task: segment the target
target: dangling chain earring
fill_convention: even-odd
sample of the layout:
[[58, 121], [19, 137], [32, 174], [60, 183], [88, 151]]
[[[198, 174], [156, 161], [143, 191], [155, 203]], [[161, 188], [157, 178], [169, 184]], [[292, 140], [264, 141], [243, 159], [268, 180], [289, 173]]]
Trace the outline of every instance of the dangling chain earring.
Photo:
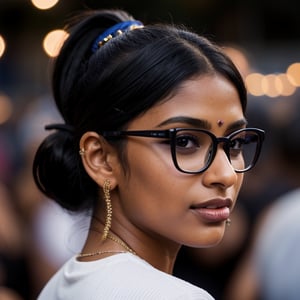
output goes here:
[[104, 241], [107, 237], [111, 226], [112, 214], [112, 207], [110, 195], [110, 188], [111, 188], [109, 180], [105, 180], [103, 187], [104, 197], [104, 199], [106, 203], [106, 219], [104, 228], [103, 233], [102, 240]]

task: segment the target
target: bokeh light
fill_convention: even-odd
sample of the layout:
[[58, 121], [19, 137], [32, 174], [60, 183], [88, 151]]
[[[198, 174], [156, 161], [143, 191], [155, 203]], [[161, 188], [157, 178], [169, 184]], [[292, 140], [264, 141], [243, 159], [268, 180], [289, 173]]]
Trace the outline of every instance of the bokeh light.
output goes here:
[[281, 95], [285, 96], [289, 96], [293, 94], [296, 90], [296, 87], [293, 85], [291, 83], [287, 75], [288, 74], [283, 73], [282, 74], [278, 74], [276, 79], [277, 81], [277, 88], [280, 94]]
[[294, 62], [288, 69], [287, 73], [272, 74], [268, 74], [252, 73], [245, 77], [245, 81], [249, 94], [256, 96], [267, 96], [272, 98], [276, 97], [285, 96], [289, 96], [293, 95], [296, 91], [297, 87], [300, 86], [300, 64]]
[[31, 0], [32, 4], [37, 8], [43, 10], [49, 9], [55, 6], [58, 2], [58, 0]]
[[243, 52], [243, 51], [234, 47], [229, 47], [229, 46], [224, 48], [225, 53], [230, 57], [244, 78], [249, 74], [250, 67], [249, 66], [249, 62], [246, 56]]
[[0, 58], [2, 57], [5, 51], [6, 45], [4, 38], [0, 35]]
[[300, 86], [300, 63], [294, 63], [290, 65], [287, 70], [287, 75], [289, 79], [292, 84], [298, 87]]
[[263, 75], [258, 73], [251, 73], [245, 78], [245, 82], [249, 93], [255, 96], [262, 96], [264, 93], [262, 89], [262, 84]]
[[11, 118], [13, 109], [12, 103], [9, 97], [3, 94], [0, 94], [0, 125], [6, 122]]
[[54, 30], [48, 33], [44, 39], [43, 42], [43, 47], [48, 56], [52, 57], [56, 57], [57, 56], [64, 41], [68, 36], [68, 34], [66, 31], [58, 29], [59, 30]]
[[277, 88], [277, 83], [276, 78], [277, 78], [275, 74], [268, 74], [262, 78], [261, 87], [262, 85], [262, 90], [264, 93], [264, 94], [269, 96], [270, 97], [275, 98], [273, 97], [278, 97], [280, 94]]

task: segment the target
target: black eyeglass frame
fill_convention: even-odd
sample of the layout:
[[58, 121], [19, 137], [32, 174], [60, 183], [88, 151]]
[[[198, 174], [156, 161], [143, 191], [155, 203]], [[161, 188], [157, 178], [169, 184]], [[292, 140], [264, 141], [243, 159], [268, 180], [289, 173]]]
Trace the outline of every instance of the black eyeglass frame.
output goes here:
[[[235, 131], [225, 137], [216, 137], [214, 134], [207, 130], [195, 128], [170, 128], [172, 129], [160, 130], [143, 130], [121, 131], [104, 131], [100, 134], [108, 140], [118, 139], [123, 137], [130, 136], [140, 137], [161, 138], [170, 139], [170, 147], [172, 159], [175, 166], [177, 170], [184, 173], [191, 174], [198, 174], [202, 173], [207, 170], [213, 161], [217, 152], [219, 142], [224, 144], [223, 148], [225, 152], [230, 163], [231, 163], [230, 156], [229, 152], [231, 139], [238, 134], [242, 132], [254, 132], [257, 136], [257, 142], [256, 151], [253, 159], [251, 164], [246, 168], [242, 170], [236, 170], [234, 169], [236, 173], [243, 173], [248, 171], [254, 167], [259, 157], [261, 150], [265, 134], [264, 130], [257, 128], [243, 128]], [[194, 131], [203, 132], [210, 136], [213, 142], [212, 147], [212, 151], [208, 161], [204, 167], [197, 171], [189, 171], [181, 169], [177, 162], [176, 149], [176, 136], [177, 132], [182, 131], [190, 131]]]

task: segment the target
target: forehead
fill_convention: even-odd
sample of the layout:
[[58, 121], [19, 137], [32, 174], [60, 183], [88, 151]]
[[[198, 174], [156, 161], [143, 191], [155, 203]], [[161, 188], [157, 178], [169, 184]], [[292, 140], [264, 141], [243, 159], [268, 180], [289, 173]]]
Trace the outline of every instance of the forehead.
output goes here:
[[243, 114], [242, 107], [237, 90], [228, 80], [221, 76], [214, 75], [212, 76], [203, 76], [184, 82], [172, 97], [155, 105], [144, 114], [136, 119], [130, 124], [129, 128], [142, 128], [147, 129], [156, 127], [167, 119], [176, 117], [177, 116], [184, 116], [196, 119], [204, 120], [212, 124], [216, 123], [220, 120], [225, 123], [231, 123], [243, 118]]

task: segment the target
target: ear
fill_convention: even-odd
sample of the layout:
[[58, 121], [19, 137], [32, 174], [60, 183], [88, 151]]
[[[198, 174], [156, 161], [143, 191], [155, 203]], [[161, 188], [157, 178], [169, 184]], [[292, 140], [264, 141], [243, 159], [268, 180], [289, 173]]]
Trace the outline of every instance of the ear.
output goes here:
[[95, 132], [87, 132], [83, 134], [80, 140], [80, 153], [82, 158], [82, 162], [85, 169], [88, 174], [98, 185], [103, 187], [104, 181], [109, 178], [112, 190], [117, 184], [116, 172], [118, 171], [117, 168], [121, 168], [116, 150], [101, 136]]

